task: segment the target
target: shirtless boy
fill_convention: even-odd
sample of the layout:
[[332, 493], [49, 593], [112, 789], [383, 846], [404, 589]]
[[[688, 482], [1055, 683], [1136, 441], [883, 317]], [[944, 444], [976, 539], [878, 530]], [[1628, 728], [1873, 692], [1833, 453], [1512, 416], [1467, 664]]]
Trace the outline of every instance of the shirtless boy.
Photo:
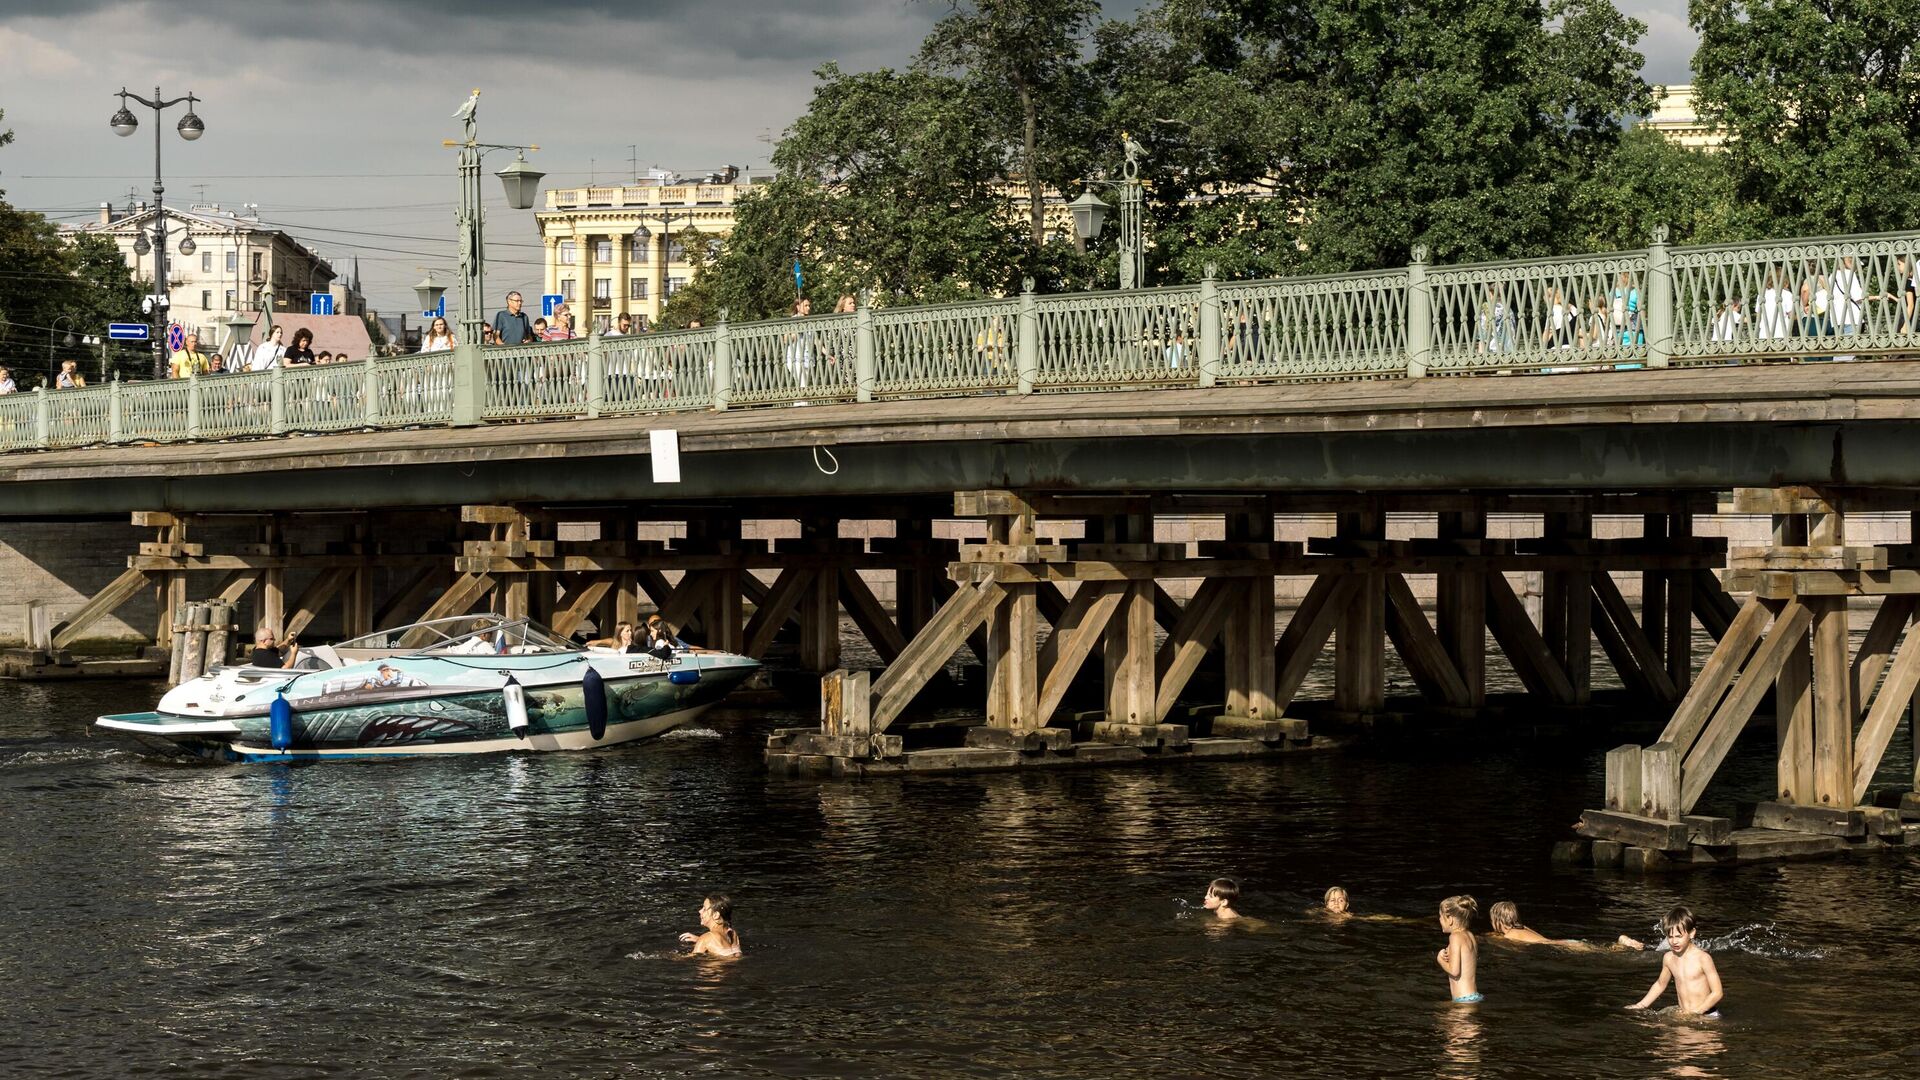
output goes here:
[[1679, 1014], [1717, 1018], [1716, 1008], [1723, 998], [1723, 987], [1716, 967], [1710, 955], [1695, 945], [1696, 923], [1694, 915], [1687, 907], [1674, 907], [1661, 921], [1671, 951], [1663, 958], [1661, 974], [1646, 995], [1629, 1009], [1646, 1009], [1660, 998], [1670, 982], [1675, 986]]
[[1222, 921], [1231, 921], [1241, 918], [1233, 906], [1239, 898], [1239, 889], [1235, 880], [1224, 878], [1213, 879], [1209, 885], [1203, 901], [1205, 909], [1211, 911]]
[[699, 913], [700, 922], [705, 932], [699, 935], [682, 933], [679, 941], [692, 947], [688, 956], [704, 955], [723, 958], [738, 957], [742, 955], [740, 936], [731, 926], [731, 901], [725, 894], [716, 894], [705, 897]]

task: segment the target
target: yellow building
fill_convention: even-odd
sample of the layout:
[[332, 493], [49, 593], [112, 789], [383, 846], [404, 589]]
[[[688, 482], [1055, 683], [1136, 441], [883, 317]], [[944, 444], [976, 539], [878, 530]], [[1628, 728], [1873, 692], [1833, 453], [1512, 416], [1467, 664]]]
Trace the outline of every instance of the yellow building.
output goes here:
[[1639, 126], [1659, 132], [1667, 141], [1688, 149], [1710, 151], [1718, 149], [1725, 142], [1726, 134], [1701, 118], [1696, 110], [1694, 89], [1690, 84], [1664, 87], [1652, 113], [1640, 122]]

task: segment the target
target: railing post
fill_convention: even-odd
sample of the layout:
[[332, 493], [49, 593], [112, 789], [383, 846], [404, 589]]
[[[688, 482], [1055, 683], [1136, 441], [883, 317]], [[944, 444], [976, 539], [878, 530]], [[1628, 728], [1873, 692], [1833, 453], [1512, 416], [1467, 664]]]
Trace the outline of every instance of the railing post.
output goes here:
[[1427, 278], [1427, 263], [1430, 249], [1425, 245], [1416, 245], [1412, 252], [1412, 260], [1408, 268], [1408, 292], [1406, 310], [1407, 378], [1426, 377], [1433, 346], [1432, 327], [1432, 290]]
[[1210, 387], [1215, 385], [1222, 360], [1222, 311], [1216, 276], [1218, 267], [1213, 263], [1206, 263], [1200, 287], [1198, 359], [1198, 386]]
[[590, 319], [589, 326], [586, 378], [586, 414], [588, 418], [596, 418], [601, 414], [605, 393], [605, 356], [603, 343], [597, 322]]
[[863, 289], [858, 292], [856, 304], [855, 372], [856, 382], [856, 401], [861, 402], [871, 402], [876, 378], [876, 347], [872, 311], [867, 290]]
[[377, 425], [380, 421], [382, 412], [379, 401], [378, 375], [373, 354], [369, 354], [365, 362], [363, 389], [363, 405], [364, 419], [369, 426]]
[[1032, 394], [1040, 372], [1039, 344], [1039, 328], [1034, 277], [1025, 277], [1022, 282], [1017, 321], [1016, 367], [1017, 373], [1017, 394]]
[[714, 411], [723, 411], [728, 408], [733, 391], [733, 376], [727, 319], [728, 311], [722, 307], [714, 332], [715, 340], [713, 354], [712, 407]]
[[187, 435], [188, 439], [198, 439], [200, 435], [202, 408], [200, 380], [197, 373], [190, 373], [188, 377], [188, 402]]
[[1658, 224], [1653, 228], [1648, 253], [1648, 269], [1642, 313], [1647, 341], [1647, 366], [1652, 369], [1669, 367], [1673, 344], [1674, 296], [1668, 226]]
[[485, 372], [481, 346], [476, 343], [461, 343], [453, 348], [453, 389], [452, 426], [476, 426], [482, 423], [484, 399]]
[[286, 411], [286, 392], [284, 378], [284, 369], [279, 362], [269, 369], [269, 385], [270, 433], [276, 435], [283, 435], [287, 432]]
[[36, 434], [35, 445], [41, 449], [49, 446], [51, 423], [51, 402], [45, 385], [35, 387], [36, 415]]
[[125, 440], [123, 428], [123, 409], [122, 386], [117, 372], [108, 385], [109, 402], [108, 415], [109, 443], [119, 443]]

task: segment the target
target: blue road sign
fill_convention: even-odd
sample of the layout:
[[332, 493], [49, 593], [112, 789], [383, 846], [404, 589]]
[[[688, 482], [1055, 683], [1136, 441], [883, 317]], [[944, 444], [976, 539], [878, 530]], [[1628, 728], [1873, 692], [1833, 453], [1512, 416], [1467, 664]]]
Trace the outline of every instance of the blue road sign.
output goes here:
[[423, 311], [423, 317], [430, 319], [435, 318], [444, 318], [446, 313], [446, 301], [443, 295], [437, 303], [436, 308]]
[[166, 335], [166, 343], [169, 351], [178, 352], [184, 347], [185, 329], [181, 324], [175, 323], [169, 325]]
[[542, 317], [550, 319], [554, 316], [557, 307], [565, 302], [563, 294], [542, 294]]
[[315, 293], [310, 296], [310, 314], [317, 316], [330, 316], [334, 314], [334, 301], [331, 294], [325, 294]]
[[113, 323], [108, 325], [108, 337], [112, 340], [143, 341], [150, 340], [150, 329], [148, 325], [143, 323]]
[[793, 264], [793, 273], [796, 289], [798, 291], [803, 289], [803, 279], [802, 266], [800, 260], [796, 258]]

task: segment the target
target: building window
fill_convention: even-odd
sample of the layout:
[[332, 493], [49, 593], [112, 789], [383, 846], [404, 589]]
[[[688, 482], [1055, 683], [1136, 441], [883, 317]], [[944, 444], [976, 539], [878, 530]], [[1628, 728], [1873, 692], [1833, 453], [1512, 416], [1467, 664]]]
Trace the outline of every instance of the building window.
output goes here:
[[633, 261], [643, 261], [647, 260], [650, 243], [650, 234], [644, 227], [637, 230], [629, 240], [628, 249], [629, 259]]
[[225, 309], [231, 311], [235, 309], [236, 295], [236, 290], [232, 289], [225, 289]]
[[668, 278], [666, 295], [669, 296], [678, 291], [687, 284], [687, 279], [683, 276], [674, 276]]
[[676, 264], [685, 263], [685, 247], [683, 243], [676, 241], [669, 244], [668, 253], [668, 262]]
[[573, 279], [569, 278], [560, 280], [560, 292], [563, 298], [569, 301], [573, 301], [575, 294], [575, 284]]
[[576, 243], [572, 241], [562, 241], [559, 245], [559, 261], [561, 265], [574, 265], [576, 261]]
[[234, 251], [228, 251], [225, 256], [225, 269], [227, 273], [233, 273], [238, 271], [238, 252]]
[[648, 279], [639, 277], [630, 278], [629, 300], [648, 300]]
[[255, 277], [260, 277], [263, 272], [263, 253], [257, 252], [251, 253], [251, 274]]
[[593, 256], [596, 261], [604, 263], [612, 261], [612, 241], [607, 239], [594, 240]]
[[204, 273], [212, 273], [212, 252], [201, 252], [201, 271]]
[[201, 306], [203, 310], [211, 310], [211, 298], [212, 294], [210, 290], [203, 290], [201, 294]]

